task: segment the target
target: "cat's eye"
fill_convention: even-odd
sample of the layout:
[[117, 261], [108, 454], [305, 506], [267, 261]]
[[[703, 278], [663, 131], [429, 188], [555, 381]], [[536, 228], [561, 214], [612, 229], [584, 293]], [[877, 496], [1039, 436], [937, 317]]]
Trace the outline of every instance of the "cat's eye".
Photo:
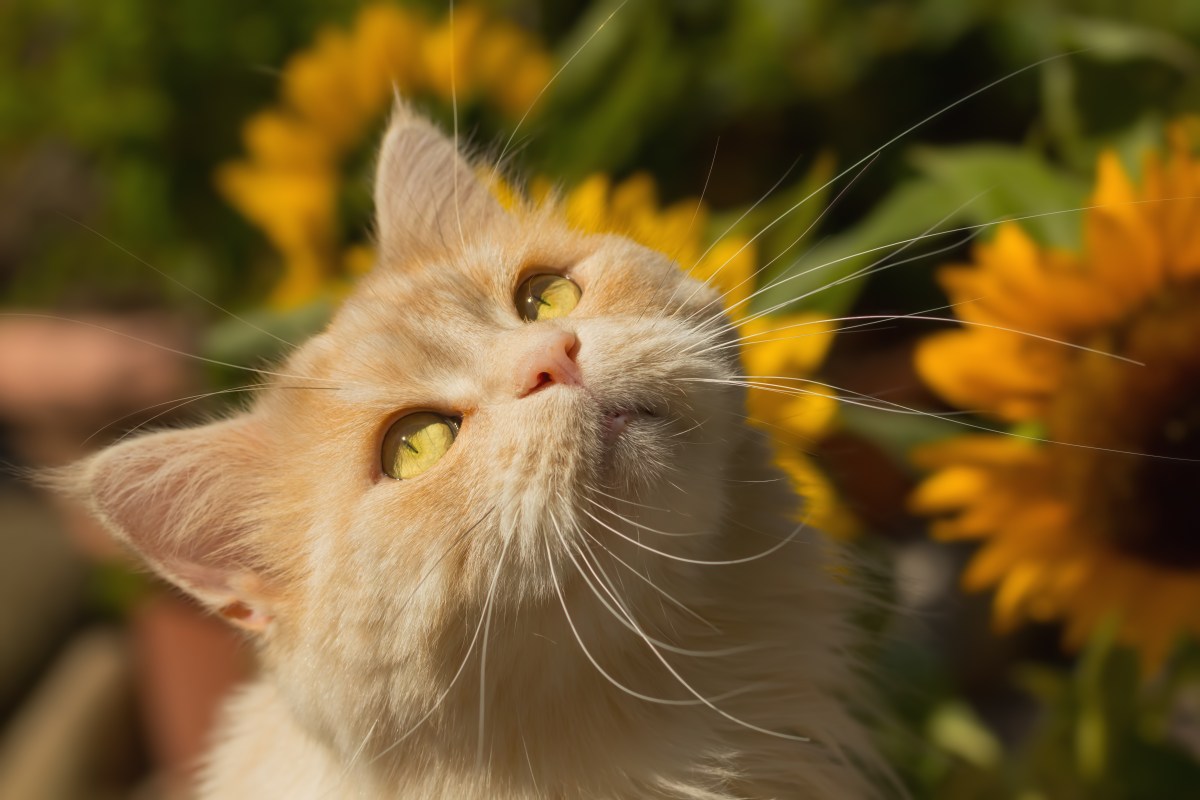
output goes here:
[[430, 412], [417, 412], [398, 419], [385, 434], [381, 451], [382, 471], [394, 479], [409, 479], [424, 473], [443, 457], [453, 443], [458, 432], [459, 423], [457, 419]]
[[532, 275], [520, 284], [516, 293], [515, 302], [519, 315], [526, 321], [544, 320], [562, 317], [570, 313], [577, 305], [582, 293], [578, 285], [564, 276], [548, 273]]

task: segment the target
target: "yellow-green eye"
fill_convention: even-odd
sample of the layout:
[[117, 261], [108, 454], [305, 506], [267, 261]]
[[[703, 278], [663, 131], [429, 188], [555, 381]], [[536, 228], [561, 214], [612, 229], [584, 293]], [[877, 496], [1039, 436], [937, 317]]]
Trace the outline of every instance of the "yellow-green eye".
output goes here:
[[458, 420], [430, 412], [418, 412], [402, 417], [393, 424], [384, 437], [382, 448], [382, 468], [384, 473], [395, 479], [407, 479], [415, 477], [430, 469], [447, 452], [454, 441], [458, 431]]
[[569, 279], [560, 275], [546, 273], [532, 276], [519, 285], [516, 295], [516, 307], [523, 320], [530, 321], [558, 318], [569, 314], [577, 305], [582, 293], [580, 287]]

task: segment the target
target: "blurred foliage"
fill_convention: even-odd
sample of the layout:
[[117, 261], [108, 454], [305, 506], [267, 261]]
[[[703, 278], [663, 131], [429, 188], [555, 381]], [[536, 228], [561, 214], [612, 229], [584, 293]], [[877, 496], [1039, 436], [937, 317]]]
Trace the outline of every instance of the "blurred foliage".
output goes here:
[[[756, 238], [764, 273], [776, 285], [756, 299], [756, 308], [859, 316], [939, 314], [946, 301], [930, 279], [933, 266], [962, 256], [973, 237], [988, 237], [998, 221], [1020, 217], [1040, 244], [1074, 247], [1096, 157], [1102, 146], [1115, 146], [1133, 170], [1168, 118], [1200, 109], [1200, 3], [1169, 0], [680, 0], [496, 0], [483, 4], [543, 37], [564, 67], [556, 82], [515, 135], [521, 165], [571, 184], [597, 171], [623, 177], [648, 169], [668, 202], [704, 193], [718, 229]], [[280, 275], [280, 261], [263, 237], [218, 197], [213, 177], [219, 165], [240, 156], [243, 121], [278, 98], [280, 69], [327, 24], [348, 24], [360, 4], [355, 0], [8, 0], [0, 8], [0, 299], [4, 307], [151, 304], [183, 309], [204, 324], [206, 353], [241, 363], [278, 355], [259, 334], [213, 310], [197, 294], [293, 341], [327, 318], [328, 302], [285, 314], [262, 305]], [[960, 664], [918, 637], [879, 657], [897, 691], [888, 699], [908, 731], [888, 738], [893, 759], [916, 798], [1164, 798], [1184, 796], [1200, 782], [1197, 764], [1181, 747], [1176, 718], [1200, 666], [1200, 654], [1186, 650], [1156, 682], [1139, 679], [1130, 655], [1101, 634], [1075, 663], [1046, 648], [1011, 657], [986, 689], [968, 680]], [[851, 407], [842, 425], [876, 445], [895, 467], [914, 445], [953, 433], [956, 422]], [[501, 144], [513, 133], [510, 120], [467, 107], [459, 124], [478, 146]], [[989, 693], [1021, 697], [1019, 725], [1004, 725], [986, 702]], [[362, 177], [371, 162], [368, 149], [349, 158], [348, 170]], [[366, 207], [350, 202], [344, 225], [366, 225]], [[424, 0], [416, 4], [438, 18], [446, 3]]]

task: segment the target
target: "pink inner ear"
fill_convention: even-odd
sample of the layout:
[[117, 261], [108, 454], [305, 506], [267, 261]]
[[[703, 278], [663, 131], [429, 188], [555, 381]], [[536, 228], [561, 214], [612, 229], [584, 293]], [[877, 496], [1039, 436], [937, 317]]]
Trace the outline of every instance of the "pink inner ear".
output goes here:
[[235, 601], [219, 609], [218, 614], [236, 626], [252, 632], [261, 632], [265, 630], [271, 621], [271, 617], [266, 614], [260, 609], [254, 608], [240, 601]]
[[[85, 483], [91, 507], [116, 536], [132, 547], [156, 572], [236, 624], [252, 630], [264, 628], [270, 619], [268, 595], [261, 579], [255, 573], [248, 534], [253, 528], [246, 513], [255, 506], [253, 473], [259, 460], [254, 423], [249, 416], [192, 429], [162, 432], [127, 441], [97, 455], [87, 466]], [[222, 612], [228, 607], [245, 608], [229, 615]]]
[[394, 109], [383, 144], [375, 179], [376, 228], [384, 261], [402, 261], [407, 254], [443, 250], [448, 244], [461, 242], [508, 218], [507, 213], [446, 135], [431, 123], [403, 103], [398, 103]]

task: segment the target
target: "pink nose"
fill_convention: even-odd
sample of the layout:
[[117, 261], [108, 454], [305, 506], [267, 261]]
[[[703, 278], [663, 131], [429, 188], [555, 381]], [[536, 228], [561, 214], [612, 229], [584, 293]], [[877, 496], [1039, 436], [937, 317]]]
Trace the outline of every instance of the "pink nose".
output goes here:
[[557, 330], [537, 338], [532, 345], [517, 361], [517, 397], [524, 397], [552, 384], [579, 386], [583, 383], [582, 374], [575, 360], [579, 343], [575, 334], [562, 330]]

